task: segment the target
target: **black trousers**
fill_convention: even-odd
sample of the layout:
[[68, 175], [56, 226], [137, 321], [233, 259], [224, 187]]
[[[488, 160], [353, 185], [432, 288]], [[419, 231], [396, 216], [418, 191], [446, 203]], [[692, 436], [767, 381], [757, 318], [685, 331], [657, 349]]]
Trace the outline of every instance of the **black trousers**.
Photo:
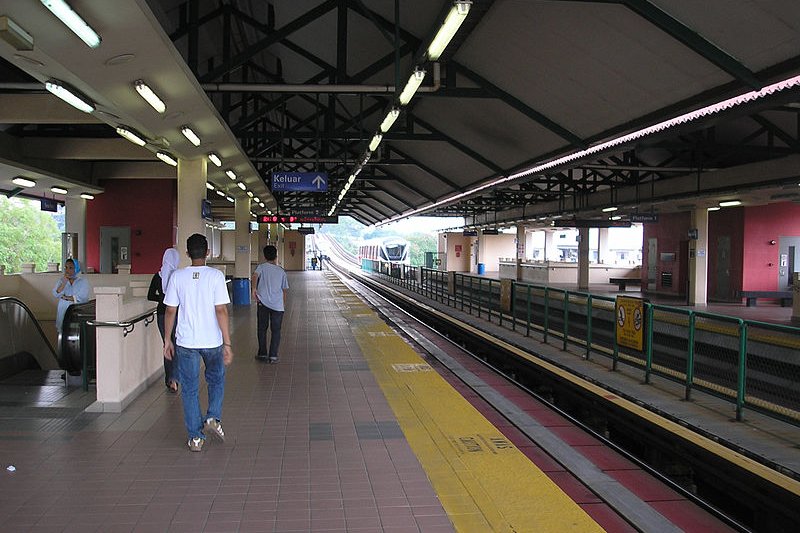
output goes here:
[[[263, 305], [259, 302], [257, 305], [257, 325], [258, 347], [258, 357], [264, 357], [277, 358], [281, 335], [281, 329], [284, 312], [273, 310]], [[266, 346], [266, 336], [269, 328], [272, 329], [268, 352]]]

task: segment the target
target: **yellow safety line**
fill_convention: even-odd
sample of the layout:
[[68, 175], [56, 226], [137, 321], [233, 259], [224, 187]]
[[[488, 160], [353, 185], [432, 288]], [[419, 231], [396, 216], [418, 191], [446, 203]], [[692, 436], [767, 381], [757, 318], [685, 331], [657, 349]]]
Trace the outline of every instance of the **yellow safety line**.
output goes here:
[[423, 467], [446, 512], [458, 531], [507, 531], [522, 532], [603, 531], [601, 527], [436, 372], [401, 338], [361, 301], [345, 295], [341, 287], [336, 287], [336, 292], [345, 298], [347, 305], [341, 312], [348, 318], [356, 340], [392, 409], [410, 445]]

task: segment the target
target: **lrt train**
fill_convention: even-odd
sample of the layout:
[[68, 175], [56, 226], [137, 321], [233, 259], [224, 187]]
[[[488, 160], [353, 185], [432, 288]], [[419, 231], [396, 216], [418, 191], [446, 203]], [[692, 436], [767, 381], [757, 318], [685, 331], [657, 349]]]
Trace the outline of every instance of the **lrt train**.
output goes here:
[[409, 243], [404, 239], [397, 237], [384, 237], [362, 242], [359, 246], [358, 255], [360, 261], [365, 259], [388, 262], [395, 264], [410, 264], [409, 249]]

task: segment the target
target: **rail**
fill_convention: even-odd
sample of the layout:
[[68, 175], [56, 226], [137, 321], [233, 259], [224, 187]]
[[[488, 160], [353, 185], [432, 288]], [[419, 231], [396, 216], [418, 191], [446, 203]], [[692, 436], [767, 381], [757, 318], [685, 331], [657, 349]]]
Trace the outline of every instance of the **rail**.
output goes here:
[[693, 391], [700, 391], [719, 397], [733, 405], [736, 419], [741, 421], [747, 408], [800, 426], [800, 370], [800, 328], [644, 302], [645, 333], [643, 350], [639, 352], [618, 346], [615, 331], [615, 298], [510, 280], [510, 295], [504, 295], [501, 280], [461, 273], [445, 272], [419, 267], [392, 268], [379, 262], [372, 262], [363, 269], [406, 289], [458, 310], [529, 336], [539, 335], [543, 343], [551, 343], [556, 338], [564, 351], [569, 345], [578, 346], [582, 358], [607, 357], [615, 372], [621, 364], [641, 370], [645, 383], [650, 383], [653, 375], [683, 384], [683, 397], [689, 401]]

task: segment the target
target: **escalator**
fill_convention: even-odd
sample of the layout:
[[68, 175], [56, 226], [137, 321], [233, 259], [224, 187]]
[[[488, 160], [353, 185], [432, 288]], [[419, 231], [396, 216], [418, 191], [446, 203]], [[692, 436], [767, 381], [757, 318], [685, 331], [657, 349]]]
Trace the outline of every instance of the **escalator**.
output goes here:
[[[95, 300], [70, 306], [65, 314], [62, 331], [58, 339], [59, 350], [55, 350], [44, 333], [40, 324], [28, 307], [19, 299], [11, 297], [0, 297], [0, 366], [0, 383], [20, 374], [35, 375], [61, 369], [73, 374], [80, 373], [83, 367], [83, 356], [81, 350], [81, 324], [95, 318]], [[83, 325], [86, 332], [84, 338], [90, 367], [94, 368], [95, 348], [94, 328]]]

